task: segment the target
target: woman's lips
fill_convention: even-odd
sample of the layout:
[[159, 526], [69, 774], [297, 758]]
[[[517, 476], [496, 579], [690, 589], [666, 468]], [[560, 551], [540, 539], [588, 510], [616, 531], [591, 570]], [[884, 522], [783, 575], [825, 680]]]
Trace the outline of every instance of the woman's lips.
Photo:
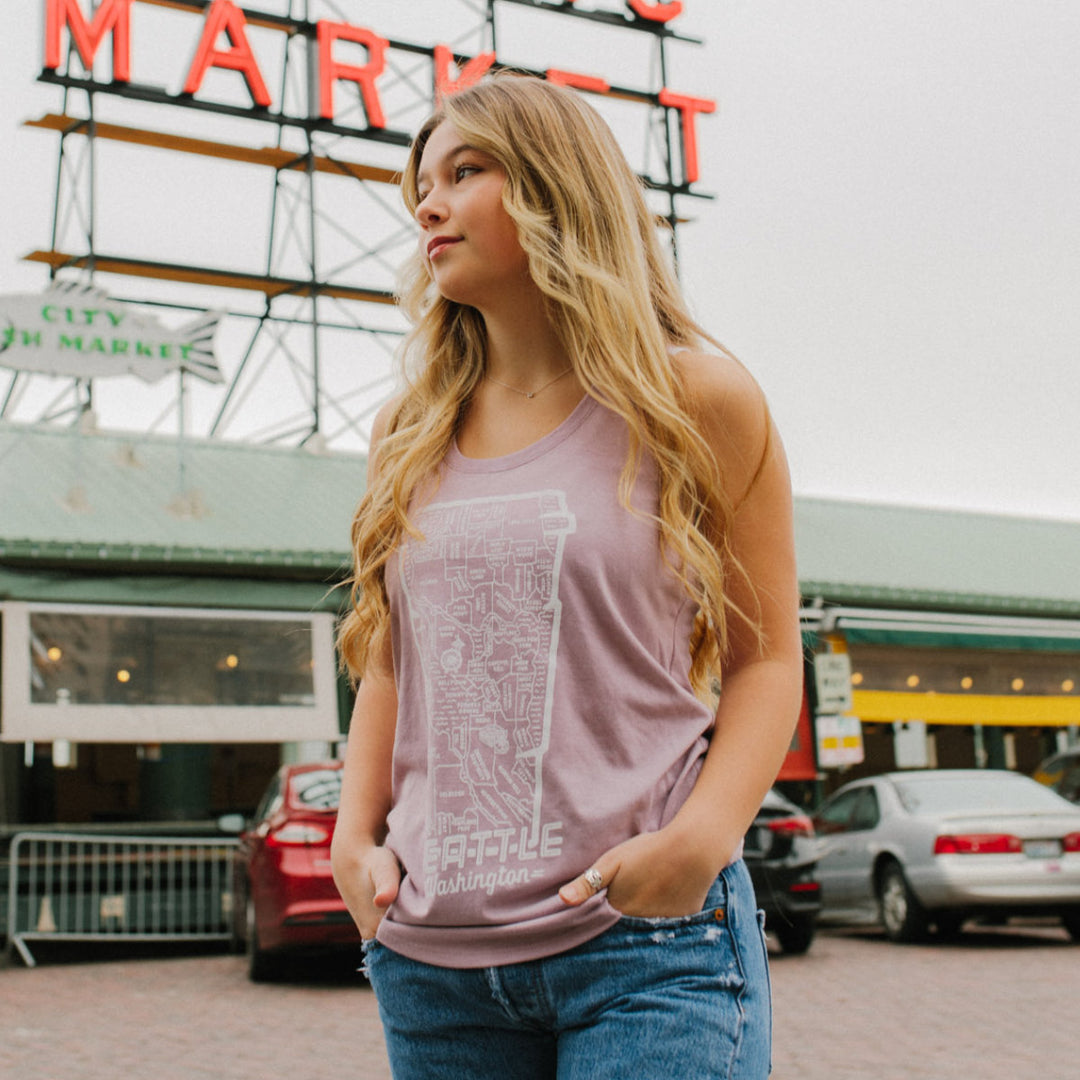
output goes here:
[[428, 242], [426, 250], [428, 258], [432, 259], [444, 249], [460, 241], [460, 237], [438, 236], [433, 238]]

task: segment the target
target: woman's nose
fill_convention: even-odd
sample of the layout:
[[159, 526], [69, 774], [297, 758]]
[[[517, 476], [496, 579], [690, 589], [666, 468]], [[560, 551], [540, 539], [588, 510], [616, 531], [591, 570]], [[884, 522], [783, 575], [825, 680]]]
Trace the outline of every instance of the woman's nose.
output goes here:
[[421, 225], [426, 226], [440, 222], [445, 218], [445, 209], [433, 193], [429, 193], [418, 204], [415, 211], [415, 217]]

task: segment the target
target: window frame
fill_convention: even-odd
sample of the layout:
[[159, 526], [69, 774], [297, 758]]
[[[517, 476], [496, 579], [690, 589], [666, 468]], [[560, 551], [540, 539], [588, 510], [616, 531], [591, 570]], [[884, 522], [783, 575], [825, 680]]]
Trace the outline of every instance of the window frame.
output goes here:
[[[3, 637], [0, 653], [0, 742], [51, 741], [145, 743], [213, 743], [327, 741], [339, 739], [336, 665], [334, 643], [334, 617], [331, 613], [294, 611], [8, 601], [0, 603]], [[177, 705], [45, 703], [32, 701], [31, 664], [31, 615], [38, 613], [68, 613], [79, 616], [129, 616], [149, 618], [308, 623], [311, 635], [313, 703], [291, 705]]]

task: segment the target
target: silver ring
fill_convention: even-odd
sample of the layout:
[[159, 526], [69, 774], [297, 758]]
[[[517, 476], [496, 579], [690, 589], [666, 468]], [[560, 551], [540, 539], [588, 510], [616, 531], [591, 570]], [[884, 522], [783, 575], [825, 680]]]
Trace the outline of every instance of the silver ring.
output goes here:
[[600, 871], [593, 867], [584, 872], [583, 877], [590, 887], [596, 892], [600, 891], [603, 887], [603, 879]]

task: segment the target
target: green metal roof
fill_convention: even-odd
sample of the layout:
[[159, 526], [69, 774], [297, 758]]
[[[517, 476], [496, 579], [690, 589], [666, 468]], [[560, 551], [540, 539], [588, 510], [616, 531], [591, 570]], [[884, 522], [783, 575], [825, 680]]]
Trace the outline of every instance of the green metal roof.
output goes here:
[[814, 498], [798, 498], [795, 509], [797, 554], [803, 593], [808, 598], [819, 596], [831, 602], [1071, 617], [1080, 616], [1080, 523]]
[[[0, 565], [0, 596], [46, 599], [47, 587], [27, 573], [62, 568], [113, 576], [113, 586], [92, 593], [111, 596], [121, 587], [152, 602], [156, 591], [192, 598], [192, 573], [204, 579], [198, 595], [211, 604], [216, 591], [208, 576], [330, 581], [348, 564], [350, 522], [364, 486], [366, 457], [229, 443], [122, 434], [84, 434], [68, 429], [0, 424]], [[795, 504], [797, 555], [804, 596], [844, 604], [1069, 617], [1080, 617], [1080, 523], [801, 497]], [[50, 586], [66, 594], [86, 589], [75, 574]], [[138, 566], [150, 575], [142, 585], [129, 577]], [[306, 592], [294, 600], [314, 603], [318, 598]]]
[[364, 488], [366, 458], [361, 455], [328, 454], [212, 441], [114, 434], [83, 434], [75, 430], [0, 424], [0, 560], [77, 564], [137, 563], [151, 567], [242, 569], [263, 573], [334, 572], [348, 559], [350, 520]]

